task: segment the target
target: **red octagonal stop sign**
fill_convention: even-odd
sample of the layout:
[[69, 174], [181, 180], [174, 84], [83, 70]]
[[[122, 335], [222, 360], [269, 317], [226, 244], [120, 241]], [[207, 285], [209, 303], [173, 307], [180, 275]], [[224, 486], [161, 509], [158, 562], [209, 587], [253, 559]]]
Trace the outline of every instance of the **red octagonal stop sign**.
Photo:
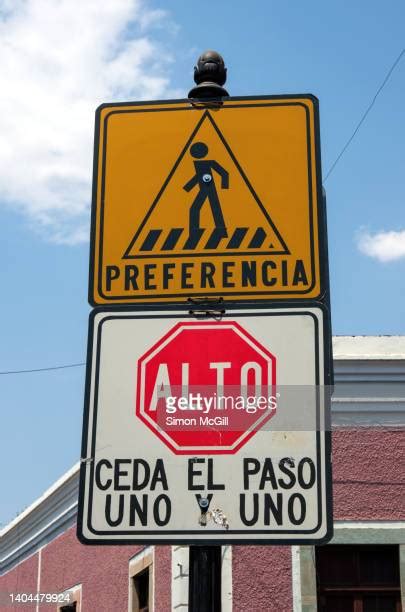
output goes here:
[[177, 454], [221, 454], [236, 453], [276, 412], [276, 357], [236, 322], [185, 322], [177, 324], [139, 359], [137, 369], [136, 415], [170, 448]]

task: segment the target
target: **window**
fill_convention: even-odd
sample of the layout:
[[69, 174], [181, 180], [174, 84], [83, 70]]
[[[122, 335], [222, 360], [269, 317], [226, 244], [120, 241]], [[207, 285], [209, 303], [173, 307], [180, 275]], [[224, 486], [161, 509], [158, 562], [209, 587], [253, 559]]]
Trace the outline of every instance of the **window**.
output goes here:
[[70, 599], [69, 597], [69, 602], [64, 602], [60, 603], [57, 607], [57, 612], [80, 612], [81, 608], [81, 585], [76, 585], [64, 591], [64, 595], [65, 594], [69, 593]]
[[394, 545], [381, 545], [377, 546], [365, 545], [354, 546], [350, 545], [330, 545], [316, 548], [317, 589], [318, 593], [318, 606], [319, 612], [402, 612], [401, 604], [399, 566], [399, 547]]
[[134, 594], [133, 601], [133, 610], [137, 612], [149, 612], [149, 568], [132, 577]]
[[129, 563], [129, 610], [132, 612], [153, 612], [153, 552], [151, 548], [146, 548], [132, 558]]

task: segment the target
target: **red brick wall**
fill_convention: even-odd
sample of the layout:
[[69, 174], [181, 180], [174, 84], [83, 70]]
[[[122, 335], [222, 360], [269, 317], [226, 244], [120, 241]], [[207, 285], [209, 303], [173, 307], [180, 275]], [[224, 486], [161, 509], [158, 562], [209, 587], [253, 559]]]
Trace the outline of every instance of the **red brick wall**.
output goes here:
[[155, 612], [171, 612], [171, 546], [158, 546], [155, 550], [155, 575], [156, 579], [155, 586]]
[[[131, 546], [86, 546], [79, 543], [76, 538], [75, 528], [72, 528], [48, 545], [42, 552], [41, 589], [46, 592], [63, 591], [77, 584], [82, 582], [82, 610], [105, 612], [127, 610], [128, 602], [128, 575], [129, 559], [143, 548]], [[39, 611], [46, 612], [50, 607], [42, 606]]]
[[[0, 592], [25, 593], [37, 593], [38, 554], [36, 554], [24, 561], [18, 566], [4, 576], [0, 576]], [[36, 605], [25, 604], [24, 606], [20, 607], [9, 606], [1, 607], [1, 612], [13, 612], [16, 610], [22, 610], [25, 612], [35, 612]]]
[[367, 520], [403, 520], [405, 516], [405, 442], [403, 431], [395, 430], [378, 431], [364, 428], [355, 430], [338, 430], [333, 433], [332, 443], [333, 454], [334, 504], [334, 519]]
[[291, 567], [291, 549], [287, 546], [234, 546], [233, 551], [232, 567], [233, 573], [233, 612], [287, 612], [292, 610]]
[[[129, 560], [138, 552], [142, 550], [142, 546], [84, 546], [76, 539], [76, 529], [73, 527], [47, 545], [41, 552], [41, 570], [40, 591], [44, 593], [57, 593], [62, 592], [78, 584], [82, 584], [82, 612], [128, 612], [128, 578]], [[25, 592], [37, 592], [38, 552], [36, 554], [0, 578], [0, 591]], [[171, 585], [170, 581], [171, 547], [157, 547], [155, 554], [155, 575], [161, 577], [157, 582], [155, 589], [156, 610], [164, 612], [171, 610]], [[39, 605], [40, 612], [46, 612], [56, 609], [57, 606]], [[35, 606], [24, 606], [25, 612], [35, 612]], [[15, 609], [11, 606], [4, 608], [4, 612], [11, 612]]]

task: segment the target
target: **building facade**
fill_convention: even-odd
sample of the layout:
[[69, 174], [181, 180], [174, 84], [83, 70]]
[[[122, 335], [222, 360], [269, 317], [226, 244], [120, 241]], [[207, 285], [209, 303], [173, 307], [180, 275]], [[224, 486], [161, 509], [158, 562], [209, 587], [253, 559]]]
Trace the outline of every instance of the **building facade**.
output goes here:
[[[332, 436], [334, 519], [334, 537], [326, 546], [222, 546], [218, 569], [221, 575], [221, 599], [223, 611], [316, 612], [399, 612], [405, 599], [405, 337], [337, 337], [333, 339], [335, 388], [332, 404]], [[79, 465], [76, 465], [25, 511], [2, 530], [0, 546], [0, 604], [5, 612], [22, 609], [28, 612], [51, 610], [66, 612], [123, 612], [187, 610], [189, 606], [189, 548], [184, 546], [85, 546], [76, 539], [76, 521]], [[11, 601], [8, 594], [45, 593], [59, 595], [60, 601]]]

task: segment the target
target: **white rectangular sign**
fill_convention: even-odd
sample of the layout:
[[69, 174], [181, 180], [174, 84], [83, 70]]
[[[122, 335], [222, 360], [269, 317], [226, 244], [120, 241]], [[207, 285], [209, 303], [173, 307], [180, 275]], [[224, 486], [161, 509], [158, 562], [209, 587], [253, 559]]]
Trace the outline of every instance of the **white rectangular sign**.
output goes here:
[[330, 433], [327, 429], [329, 407], [324, 388], [329, 379], [325, 326], [326, 313], [324, 307], [293, 307], [232, 309], [218, 317], [199, 317], [184, 311], [95, 310], [90, 316], [89, 342], [79, 501], [78, 536], [83, 543], [262, 543], [296, 544], [327, 541], [331, 537], [330, 474]]

